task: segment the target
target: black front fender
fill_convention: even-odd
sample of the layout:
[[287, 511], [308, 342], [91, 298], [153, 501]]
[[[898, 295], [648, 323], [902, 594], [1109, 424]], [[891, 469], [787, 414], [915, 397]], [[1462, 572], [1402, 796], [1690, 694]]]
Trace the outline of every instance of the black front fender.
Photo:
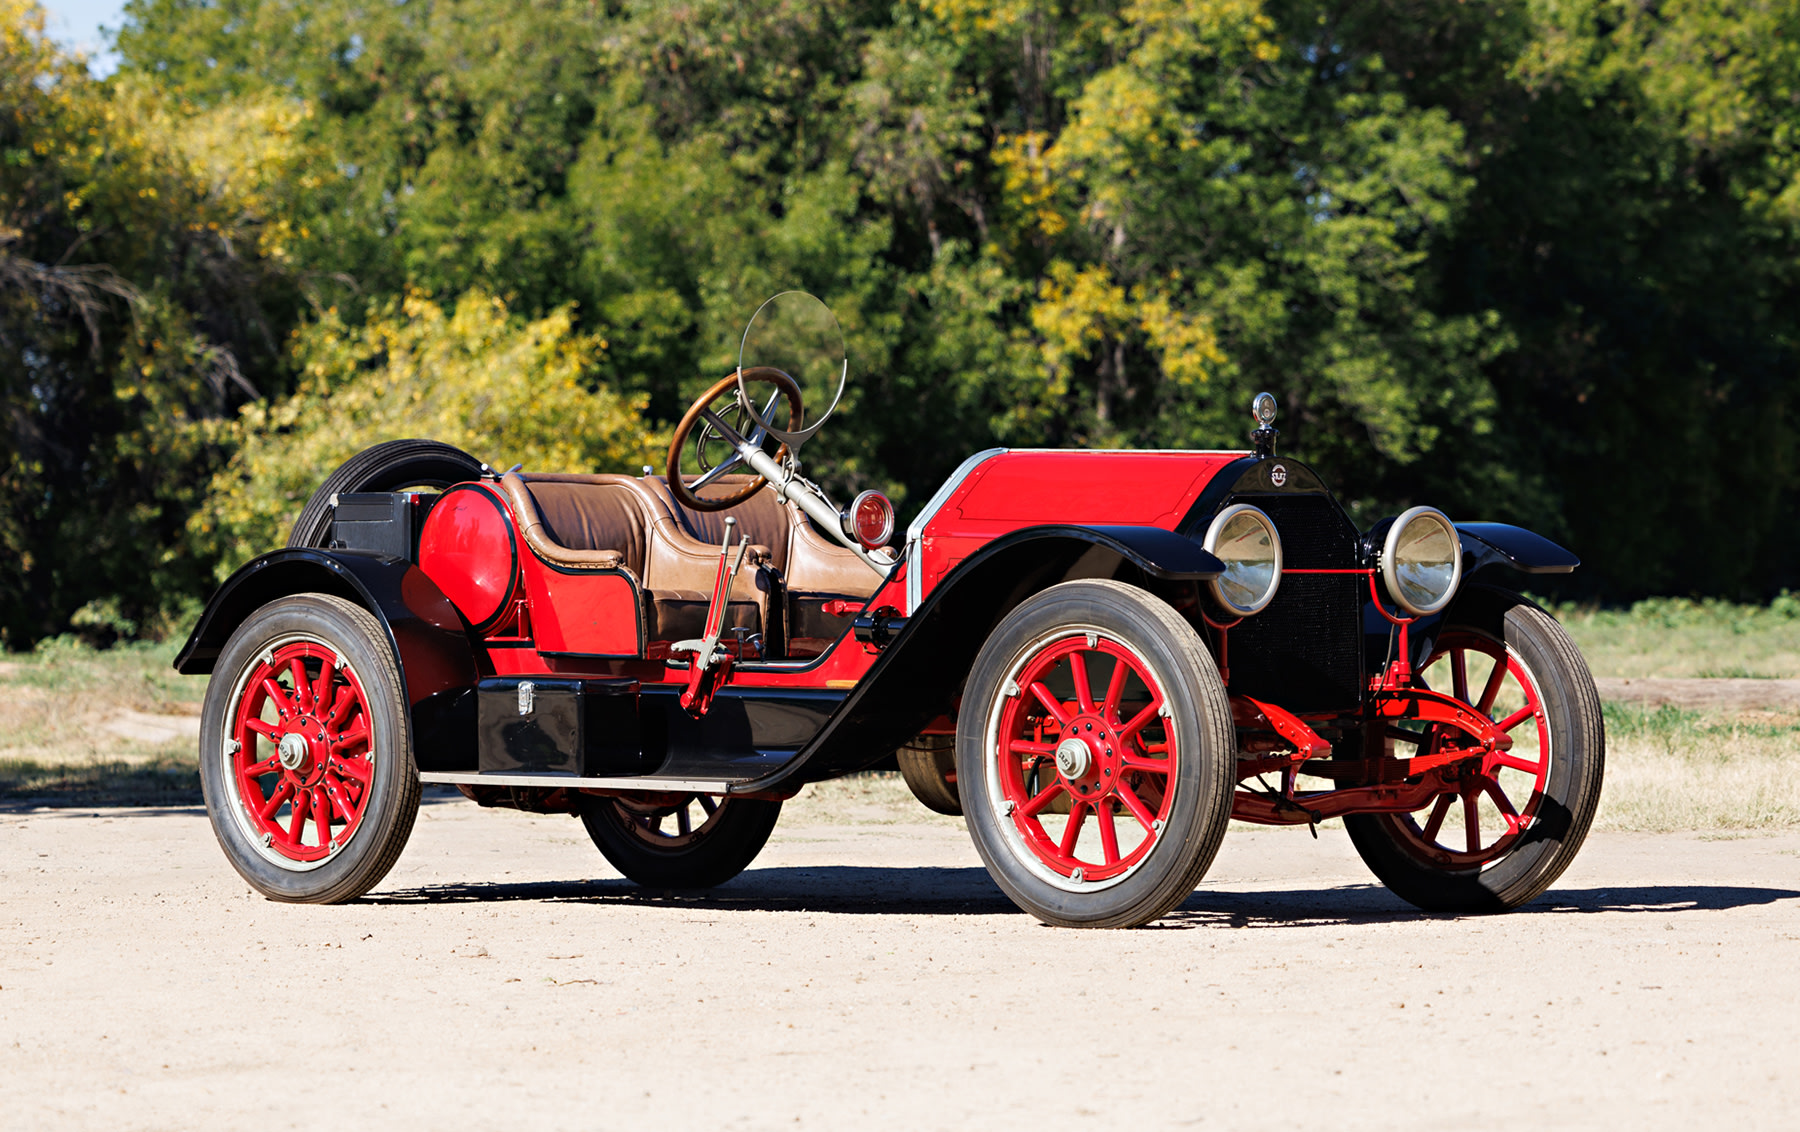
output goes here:
[[326, 593], [342, 597], [368, 610], [381, 622], [398, 659], [406, 702], [415, 706], [437, 695], [473, 686], [477, 678], [473, 652], [462, 619], [442, 591], [412, 562], [368, 552], [287, 547], [258, 557], [233, 574], [213, 595], [174, 664], [185, 675], [208, 674], [232, 633], [259, 608], [274, 600], [299, 593]]
[[1499, 566], [1530, 574], [1564, 574], [1572, 572], [1581, 562], [1576, 555], [1555, 543], [1527, 529], [1507, 524], [1484, 522], [1456, 523], [1456, 528], [1463, 541], [1465, 554], [1464, 577], [1469, 578], [1485, 568]]
[[773, 791], [866, 768], [884, 758], [938, 716], [949, 712], [977, 653], [999, 621], [1028, 597], [1067, 578], [1112, 577], [1121, 572], [1170, 581], [1196, 581], [1218, 576], [1224, 564], [1192, 539], [1155, 527], [1054, 525], [1026, 528], [998, 538], [964, 560], [933, 589], [818, 733], [773, 775], [738, 789], [745, 791]]

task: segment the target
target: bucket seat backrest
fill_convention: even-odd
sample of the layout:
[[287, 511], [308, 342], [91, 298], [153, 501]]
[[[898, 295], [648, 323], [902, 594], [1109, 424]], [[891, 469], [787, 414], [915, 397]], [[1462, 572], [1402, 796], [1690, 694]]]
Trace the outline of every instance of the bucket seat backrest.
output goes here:
[[573, 549], [620, 551], [622, 565], [641, 579], [645, 571], [648, 537], [641, 503], [621, 484], [546, 482], [540, 480], [528, 483], [530, 494], [538, 508], [545, 531], [556, 544]]
[[[770, 553], [770, 565], [784, 572], [788, 558], [791, 524], [785, 505], [769, 490], [760, 490], [748, 500], [722, 512], [696, 512], [676, 501], [662, 476], [641, 481], [659, 496], [664, 506], [675, 519], [684, 533], [696, 541], [716, 548], [723, 543], [726, 517], [736, 519], [738, 536], [747, 537], [751, 544], [767, 547]], [[729, 476], [717, 481], [718, 494], [728, 494], [742, 489], [749, 481], [749, 477]]]
[[[641, 585], [645, 636], [654, 642], [700, 636], [717, 570], [720, 548], [700, 543], [683, 530], [661, 494], [640, 478], [620, 475], [541, 474], [524, 477], [508, 473], [500, 482], [535, 554], [556, 566], [578, 569], [629, 569]], [[725, 624], [750, 628], [778, 646], [781, 620], [778, 577], [764, 566], [769, 552], [755, 546], [732, 588]]]

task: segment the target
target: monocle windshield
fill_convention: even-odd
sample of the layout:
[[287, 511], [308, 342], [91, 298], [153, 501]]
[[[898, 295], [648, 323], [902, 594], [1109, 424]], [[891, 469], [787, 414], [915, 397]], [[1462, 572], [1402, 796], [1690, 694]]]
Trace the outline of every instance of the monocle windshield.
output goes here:
[[[847, 377], [847, 355], [842, 331], [836, 317], [823, 301], [804, 291], [786, 291], [773, 296], [758, 309], [746, 327], [739, 354], [740, 389], [760, 425], [778, 439], [792, 445], [812, 436], [838, 405]], [[776, 425], [786, 424], [785, 411], [765, 414], [742, 375], [745, 371], [761, 367], [776, 368], [792, 378], [802, 392], [803, 422], [798, 432], [788, 432]], [[766, 403], [767, 388], [760, 390]]]

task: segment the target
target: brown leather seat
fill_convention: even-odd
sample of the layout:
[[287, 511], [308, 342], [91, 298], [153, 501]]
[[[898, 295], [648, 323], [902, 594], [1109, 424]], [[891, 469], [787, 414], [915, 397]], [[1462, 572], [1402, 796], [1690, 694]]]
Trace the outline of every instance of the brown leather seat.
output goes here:
[[[697, 548], [669, 547], [664, 529], [673, 519], [656, 513], [655, 498], [643, 491], [634, 477], [611, 475], [537, 475], [526, 477], [508, 473], [500, 482], [529, 549], [548, 564], [566, 570], [603, 569], [629, 572], [641, 591], [645, 640], [664, 642], [702, 637], [718, 564], [718, 547], [703, 555]], [[769, 636], [769, 592], [779, 587], [757, 563], [768, 555], [752, 552], [734, 584], [724, 623], [725, 629], [742, 628]]]
[[[727, 515], [737, 520], [737, 532], [751, 543], [750, 553], [731, 590], [726, 625], [763, 633], [767, 655], [814, 655], [844, 630], [849, 617], [828, 618], [821, 606], [832, 598], [867, 599], [881, 580], [852, 552], [819, 536], [799, 509], [765, 490], [725, 512], [695, 512], [679, 504], [662, 478], [609, 475], [506, 475], [501, 482], [529, 547], [545, 561], [565, 569], [621, 569], [634, 574], [645, 594], [646, 639], [664, 642], [701, 636], [716, 575]], [[717, 486], [722, 493], [742, 488], [746, 477], [725, 477]]]
[[[824, 613], [824, 604], [843, 599], [859, 606], [879, 588], [881, 580], [854, 552], [819, 533], [797, 505], [779, 500], [767, 489], [725, 512], [695, 512], [676, 501], [662, 477], [640, 481], [656, 493], [690, 538], [717, 546], [723, 534], [725, 516], [732, 516], [753, 541], [770, 547], [771, 564], [780, 572], [782, 588], [782, 639], [787, 656], [813, 656], [825, 650], [849, 625], [853, 614], [835, 616]], [[718, 482], [722, 493], [740, 489], [748, 477], [726, 477]]]

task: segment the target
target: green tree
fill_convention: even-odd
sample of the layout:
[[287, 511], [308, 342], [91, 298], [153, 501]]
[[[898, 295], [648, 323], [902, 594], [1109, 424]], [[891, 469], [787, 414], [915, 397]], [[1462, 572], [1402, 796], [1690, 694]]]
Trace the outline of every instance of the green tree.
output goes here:
[[[744, 319], [770, 291], [802, 286], [837, 308], [851, 342], [854, 398], [809, 454], [810, 468], [840, 488], [880, 485], [916, 505], [969, 450], [988, 444], [1241, 445], [1250, 393], [1268, 387], [1284, 399], [1284, 449], [1317, 462], [1366, 521], [1412, 502], [1435, 502], [1461, 517], [1521, 520], [1567, 541], [1589, 561], [1580, 582], [1616, 596], [1685, 589], [1745, 596], [1800, 582], [1800, 538], [1785, 519], [1800, 499], [1791, 404], [1796, 380], [1800, 0], [1470, 0], [655, 0], [381, 3], [364, 0], [132, 0], [121, 44], [129, 65], [111, 87], [151, 90], [190, 117], [288, 107], [300, 166], [268, 191], [287, 287], [356, 316], [417, 290], [445, 306], [477, 288], [529, 320], [568, 310], [572, 334], [605, 342], [586, 383], [644, 403], [659, 423], [732, 362]], [[241, 368], [264, 393], [286, 388], [278, 359]]]
[[231, 429], [232, 458], [213, 478], [210, 496], [188, 522], [196, 545], [209, 553], [221, 579], [253, 556], [281, 543], [306, 500], [333, 469], [365, 446], [422, 435], [474, 451], [498, 468], [521, 462], [534, 469], [634, 472], [668, 442], [641, 429], [643, 400], [588, 388], [603, 344], [573, 332], [566, 308], [529, 322], [509, 316], [504, 303], [471, 290], [450, 311], [417, 295], [378, 307], [360, 326], [350, 327], [333, 309], [298, 335], [292, 351], [303, 367], [298, 390], [285, 399], [248, 405]]
[[281, 264], [290, 219], [285, 187], [313, 163], [299, 151], [295, 129], [301, 114], [290, 104], [259, 97], [189, 115], [141, 79], [99, 83], [44, 38], [42, 11], [18, 0], [0, 1], [0, 392], [5, 421], [0, 434], [0, 641], [17, 646], [68, 628], [70, 615], [94, 601], [111, 601], [120, 621], [154, 628], [161, 614], [200, 587], [208, 572], [182, 546], [186, 518], [219, 454], [207, 424], [279, 382], [281, 313], [297, 305], [299, 292]]

